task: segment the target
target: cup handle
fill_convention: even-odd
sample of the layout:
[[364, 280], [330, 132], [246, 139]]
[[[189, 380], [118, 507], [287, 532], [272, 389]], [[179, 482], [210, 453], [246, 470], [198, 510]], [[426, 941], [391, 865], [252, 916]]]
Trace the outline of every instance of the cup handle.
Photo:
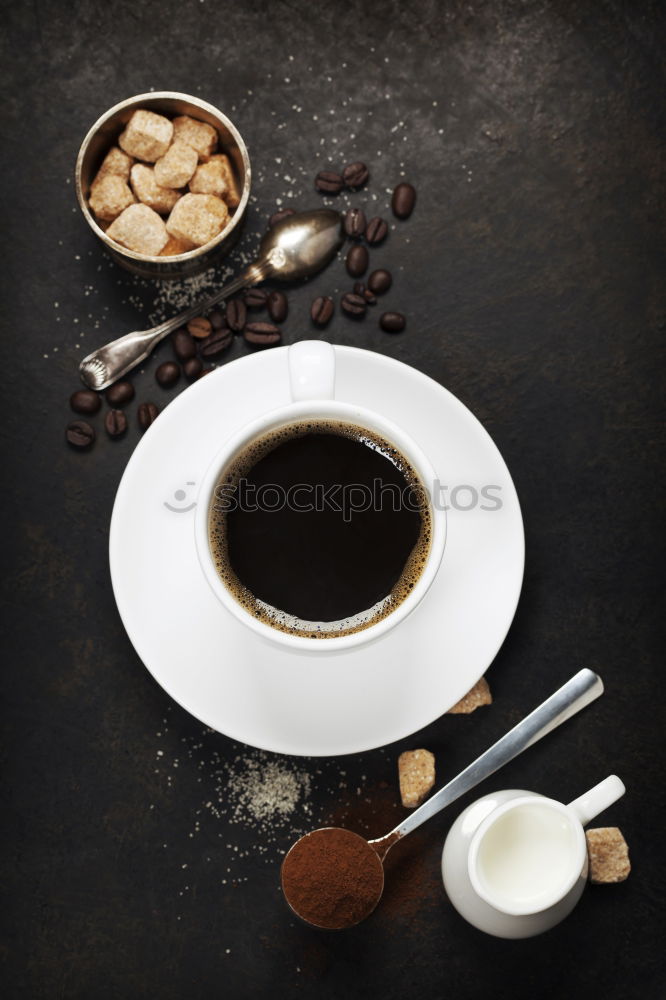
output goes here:
[[583, 826], [587, 825], [592, 819], [625, 794], [626, 789], [622, 781], [615, 775], [611, 775], [579, 797], [568, 804], [568, 808], [573, 811]]
[[335, 390], [335, 351], [330, 343], [318, 341], [301, 341], [290, 346], [288, 352], [288, 361], [291, 395], [294, 402], [317, 399], [333, 399]]

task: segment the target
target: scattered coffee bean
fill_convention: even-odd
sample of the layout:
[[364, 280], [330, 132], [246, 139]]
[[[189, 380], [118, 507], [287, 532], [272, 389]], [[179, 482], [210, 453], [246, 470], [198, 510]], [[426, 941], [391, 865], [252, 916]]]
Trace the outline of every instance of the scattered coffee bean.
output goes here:
[[199, 379], [215, 371], [215, 368], [211, 367], [209, 368], [203, 368], [198, 377]]
[[356, 281], [353, 286], [353, 292], [358, 295], [364, 295], [366, 288], [365, 284], [360, 281]]
[[376, 245], [382, 242], [388, 234], [388, 225], [385, 220], [380, 217], [374, 217], [368, 222], [365, 235], [367, 242], [371, 245]]
[[72, 410], [78, 413], [91, 415], [99, 411], [101, 404], [101, 398], [96, 392], [89, 390], [80, 390], [73, 393], [70, 398], [70, 405]]
[[202, 316], [194, 318], [187, 323], [187, 331], [196, 339], [203, 339], [210, 335], [212, 328], [212, 324], [209, 319]]
[[367, 283], [369, 289], [375, 294], [383, 294], [388, 291], [392, 284], [392, 275], [388, 270], [382, 269], [377, 269], [370, 274]]
[[349, 274], [353, 277], [358, 277], [364, 274], [367, 269], [369, 261], [369, 256], [367, 248], [359, 244], [355, 244], [350, 249], [346, 257], [346, 267]]
[[107, 389], [105, 395], [107, 400], [111, 406], [116, 407], [121, 406], [129, 402], [134, 398], [135, 392], [133, 384], [128, 381], [118, 381]]
[[400, 219], [405, 219], [409, 217], [413, 211], [416, 199], [416, 190], [411, 184], [404, 182], [397, 185], [393, 192], [391, 204], [394, 215]]
[[194, 340], [186, 328], [178, 328], [171, 336], [171, 341], [173, 350], [177, 358], [181, 361], [187, 360], [187, 359], [196, 355], [196, 346]]
[[346, 186], [353, 189], [359, 188], [366, 184], [369, 178], [369, 171], [366, 165], [362, 162], [358, 161], [350, 164], [345, 167], [343, 171], [343, 179]]
[[364, 211], [358, 208], [351, 208], [345, 213], [344, 220], [344, 229], [346, 234], [352, 238], [359, 238], [364, 235], [366, 228], [366, 217]]
[[78, 449], [82, 450], [91, 447], [95, 440], [95, 432], [91, 425], [81, 420], [77, 420], [70, 423], [66, 429], [66, 438], [69, 444]]
[[227, 303], [226, 312], [226, 317], [228, 325], [235, 333], [241, 333], [246, 323], [247, 315], [247, 311], [245, 303], [241, 298], [233, 298]]
[[206, 341], [202, 342], [201, 351], [202, 357], [206, 358], [215, 356], [228, 349], [233, 341], [233, 334], [228, 328], [214, 332]]
[[109, 436], [113, 438], [120, 437], [126, 433], [128, 425], [127, 418], [125, 412], [119, 409], [110, 409], [106, 414], [104, 420], [105, 428]]
[[315, 178], [315, 187], [317, 191], [327, 194], [337, 194], [341, 191], [344, 184], [343, 178], [340, 174], [330, 171], [320, 171]]
[[139, 404], [137, 416], [139, 425], [141, 430], [144, 431], [155, 421], [159, 413], [158, 407], [153, 402], [148, 402]]
[[366, 288], [363, 293], [364, 298], [368, 304], [372, 305], [376, 304], [377, 298], [371, 290]]
[[280, 291], [274, 291], [269, 294], [267, 303], [268, 307], [268, 311], [271, 318], [275, 323], [281, 323], [286, 319], [288, 312], [288, 301], [284, 292]]
[[227, 327], [227, 323], [223, 314], [218, 310], [214, 310], [210, 313], [209, 317], [213, 330], [219, 330]]
[[379, 322], [382, 329], [387, 332], [394, 333], [402, 332], [405, 328], [406, 322], [404, 315], [397, 312], [385, 312], [380, 318]]
[[281, 334], [279, 328], [270, 323], [264, 322], [251, 323], [246, 325], [243, 332], [244, 340], [253, 346], [264, 347], [272, 346], [280, 342], [281, 338]]
[[366, 309], [366, 302], [363, 296], [352, 293], [346, 293], [341, 300], [341, 307], [346, 314], [357, 318], [361, 318], [365, 315]]
[[165, 388], [174, 385], [179, 379], [181, 371], [180, 367], [177, 363], [170, 361], [165, 361], [156, 368], [155, 376], [156, 380], [160, 386]]
[[198, 378], [202, 371], [203, 365], [200, 359], [195, 357], [186, 360], [183, 364], [183, 371], [186, 377], [190, 380]]
[[245, 291], [244, 296], [245, 303], [248, 309], [262, 309], [266, 307], [268, 298], [268, 294], [264, 289], [258, 288], [251, 288]]
[[295, 210], [291, 208], [286, 208], [281, 210], [280, 210], [270, 216], [268, 223], [268, 228], [272, 228], [276, 223], [289, 216], [295, 214]]
[[326, 326], [332, 318], [334, 311], [334, 303], [331, 297], [325, 296], [320, 296], [315, 299], [312, 304], [310, 313], [312, 321], [319, 326]]

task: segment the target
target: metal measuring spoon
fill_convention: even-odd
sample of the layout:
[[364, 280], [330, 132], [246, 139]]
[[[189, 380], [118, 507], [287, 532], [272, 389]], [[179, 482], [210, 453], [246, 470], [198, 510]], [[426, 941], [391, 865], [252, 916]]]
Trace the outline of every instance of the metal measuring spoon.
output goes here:
[[[581, 670], [471, 764], [385, 836], [371, 840], [338, 827], [321, 828], [303, 836], [293, 845], [285, 857], [281, 871], [282, 889], [287, 902], [295, 914], [307, 923], [322, 929], [343, 929], [357, 924], [371, 913], [380, 901], [384, 885], [384, 860], [389, 850], [400, 840], [453, 801], [471, 789], [597, 698], [603, 693], [603, 683], [597, 674], [586, 668]], [[337, 884], [341, 886], [339, 899], [331, 900], [330, 915], [320, 913], [322, 894]], [[299, 911], [296, 896], [299, 888], [305, 890], [307, 901], [313, 906], [309, 913]], [[304, 869], [311, 872], [313, 864], [321, 865], [316, 884], [305, 885]], [[334, 862], [346, 853], [342, 866]]]
[[153, 328], [129, 333], [93, 352], [81, 361], [79, 370], [82, 381], [91, 389], [98, 391], [104, 390], [146, 358], [158, 343], [170, 333], [244, 287], [253, 286], [269, 278], [288, 281], [304, 278], [321, 270], [333, 257], [343, 242], [340, 213], [330, 209], [319, 209], [311, 211], [296, 213], [277, 222], [261, 240], [258, 258], [241, 275], [226, 285], [217, 293]]

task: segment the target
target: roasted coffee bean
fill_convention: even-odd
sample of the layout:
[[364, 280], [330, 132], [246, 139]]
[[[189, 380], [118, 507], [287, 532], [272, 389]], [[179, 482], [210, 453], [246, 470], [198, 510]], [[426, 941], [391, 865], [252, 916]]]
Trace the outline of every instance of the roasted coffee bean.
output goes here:
[[330, 171], [320, 171], [315, 178], [315, 187], [319, 192], [327, 194], [337, 194], [342, 190], [344, 183], [342, 176], [340, 174]]
[[371, 290], [366, 288], [363, 293], [364, 298], [368, 304], [372, 305], [376, 304], [377, 298]]
[[165, 361], [156, 369], [155, 376], [156, 380], [160, 386], [165, 388], [174, 385], [179, 379], [181, 371], [180, 367], [177, 363], [170, 361]]
[[114, 438], [122, 436], [126, 433], [128, 425], [127, 418], [123, 410], [117, 409], [112, 409], [106, 412], [104, 422], [106, 431], [110, 437]]
[[262, 309], [266, 307], [268, 298], [268, 294], [264, 289], [258, 288], [251, 288], [245, 291], [244, 296], [245, 303], [248, 309]]
[[81, 420], [77, 420], [70, 423], [66, 429], [66, 439], [70, 445], [78, 449], [85, 449], [91, 447], [95, 440], [95, 432], [91, 425]]
[[392, 275], [387, 269], [377, 269], [370, 274], [367, 283], [369, 289], [375, 294], [383, 294], [388, 291], [392, 284]]
[[111, 406], [116, 407], [121, 406], [129, 402], [134, 398], [135, 392], [133, 384], [128, 381], [119, 381], [107, 389], [105, 394], [107, 400]]
[[212, 357], [225, 351], [231, 344], [233, 340], [233, 334], [228, 328], [214, 332], [206, 341], [202, 342], [201, 351], [201, 355], [205, 358]]
[[365, 235], [366, 241], [371, 245], [375, 245], [380, 243], [385, 239], [388, 234], [388, 225], [385, 220], [380, 217], [374, 217], [368, 222]]
[[358, 295], [364, 295], [366, 288], [365, 284], [360, 281], [356, 281], [353, 286], [353, 292]]
[[351, 208], [345, 213], [344, 220], [344, 229], [346, 234], [352, 238], [359, 238], [364, 235], [366, 228], [366, 217], [364, 211], [358, 208]]
[[189, 359], [183, 363], [183, 371], [186, 377], [190, 380], [198, 378], [202, 371], [203, 365], [200, 359], [195, 357]]
[[227, 303], [226, 312], [226, 317], [228, 325], [234, 332], [239, 333], [242, 331], [246, 323], [247, 315], [247, 311], [245, 303], [241, 298], [233, 298]]
[[264, 347], [272, 346], [280, 342], [281, 338], [281, 333], [278, 327], [270, 323], [264, 322], [248, 323], [244, 329], [243, 334], [245, 341], [253, 346]]
[[387, 332], [394, 333], [402, 332], [405, 328], [406, 322], [404, 315], [397, 312], [385, 312], [380, 318], [379, 322], [382, 329]]
[[187, 323], [187, 331], [196, 339], [203, 339], [210, 335], [212, 331], [212, 324], [210, 320], [202, 316], [194, 318]]
[[286, 208], [281, 210], [280, 210], [270, 216], [268, 223], [268, 228], [272, 228], [276, 223], [289, 216], [295, 214], [295, 210], [291, 208]]
[[155, 421], [159, 413], [158, 407], [153, 402], [148, 402], [139, 404], [137, 416], [139, 425], [141, 430], [144, 431]]
[[320, 296], [315, 299], [312, 304], [310, 313], [312, 321], [319, 326], [323, 327], [328, 324], [332, 317], [334, 312], [334, 303], [332, 298], [327, 296]]
[[369, 178], [369, 171], [367, 167], [363, 162], [357, 161], [346, 166], [343, 171], [343, 180], [346, 187], [354, 189], [359, 188], [366, 184]]
[[198, 377], [199, 379], [209, 374], [214, 371], [215, 371], [215, 368], [211, 367], [209, 368], [203, 368]]
[[196, 346], [194, 340], [186, 328], [178, 328], [171, 336], [171, 341], [174, 353], [181, 362], [196, 355]]
[[78, 390], [71, 395], [70, 400], [70, 405], [72, 410], [78, 413], [91, 415], [99, 411], [101, 404], [101, 398], [97, 393], [89, 390]]
[[209, 317], [213, 330], [219, 330], [227, 327], [227, 323], [223, 314], [218, 310], [214, 310], [210, 313]]
[[367, 248], [359, 244], [356, 244], [350, 248], [345, 260], [347, 272], [353, 277], [358, 277], [364, 274], [367, 269], [369, 261], [369, 256]]
[[393, 192], [391, 204], [394, 215], [400, 219], [405, 219], [409, 217], [413, 211], [416, 199], [416, 190], [411, 184], [404, 182], [397, 185]]
[[268, 297], [268, 312], [272, 320], [276, 323], [281, 323], [286, 319], [288, 312], [288, 301], [284, 292], [280, 291], [272, 291]]
[[365, 314], [367, 305], [363, 296], [352, 293], [346, 293], [341, 300], [341, 307], [346, 314], [358, 318], [362, 318]]

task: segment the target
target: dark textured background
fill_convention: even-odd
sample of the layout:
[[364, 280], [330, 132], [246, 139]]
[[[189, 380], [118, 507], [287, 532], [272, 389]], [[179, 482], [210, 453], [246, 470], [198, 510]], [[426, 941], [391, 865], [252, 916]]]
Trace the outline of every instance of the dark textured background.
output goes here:
[[[332, 997], [655, 997], [663, 995], [663, 813], [663, 684], [658, 664], [660, 537], [659, 395], [665, 326], [660, 221], [663, 204], [663, 4], [635, 2], [438, 2], [258, 3], [82, 0], [70, 6], [38, 2], [4, 7], [2, 151], [8, 168], [2, 187], [4, 251], [3, 345], [4, 705], [4, 996], [33, 998]], [[349, 201], [386, 209], [386, 192], [404, 173], [420, 190], [417, 212], [372, 257], [396, 271], [390, 302], [410, 317], [405, 334], [392, 338], [378, 331], [374, 314], [361, 327], [337, 315], [326, 336], [398, 357], [439, 380], [473, 410], [495, 438], [514, 477], [526, 519], [527, 561], [523, 596], [510, 636], [488, 674], [496, 703], [469, 718], [447, 716], [401, 745], [340, 761], [279, 762], [311, 774], [313, 819], [346, 811], [349, 824], [380, 834], [396, 815], [395, 756], [403, 748], [420, 744], [436, 751], [440, 780], [451, 776], [583, 664], [599, 670], [607, 686], [602, 700], [400, 846], [383, 906], [362, 928], [335, 936], [318, 935], [290, 921], [278, 891], [279, 854], [293, 833], [284, 825], [274, 837], [201, 811], [215, 790], [214, 764], [245, 753], [174, 706], [143, 669], [117, 618], [107, 569], [107, 533], [114, 492], [139, 432], [116, 444], [101, 434], [91, 455], [75, 454], [62, 441], [79, 357], [92, 346], [145, 323], [161, 308], [154, 291], [110, 264], [76, 208], [72, 180], [77, 147], [89, 126], [110, 104], [153, 87], [196, 93], [231, 114], [248, 143], [255, 171], [254, 199], [241, 251], [250, 254], [267, 216], [289, 189], [301, 208], [318, 202], [310, 181], [316, 170], [361, 156], [373, 170], [369, 192]], [[520, 943], [490, 939], [464, 924], [446, 901], [437, 872], [443, 837], [459, 808], [481, 791], [518, 785], [566, 800], [614, 770], [625, 780], [629, 792], [602, 820], [621, 826], [630, 844], [634, 872], [621, 886], [591, 887], [570, 919], [543, 937]], [[339, 262], [309, 285], [292, 291], [286, 343], [310, 334], [307, 309], [314, 294], [348, 286]], [[138, 398], [164, 402], [177, 391], [153, 387], [154, 358], [136, 381]], [[222, 885], [233, 845], [243, 853]], [[336, 791], [342, 769], [349, 787]]]

